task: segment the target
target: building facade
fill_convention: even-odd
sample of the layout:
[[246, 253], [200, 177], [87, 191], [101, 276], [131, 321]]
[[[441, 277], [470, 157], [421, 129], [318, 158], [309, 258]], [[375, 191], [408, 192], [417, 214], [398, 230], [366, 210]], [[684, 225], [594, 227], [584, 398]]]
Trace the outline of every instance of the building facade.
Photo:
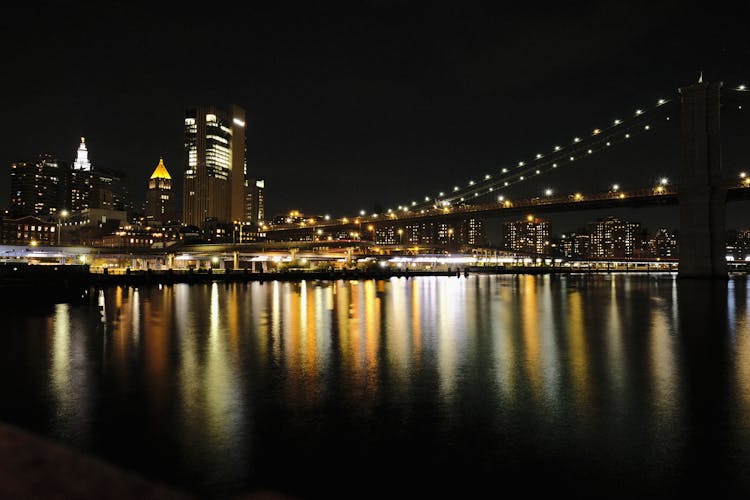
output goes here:
[[357, 236], [362, 239], [374, 239], [375, 244], [384, 245], [431, 246], [451, 246], [458, 245], [479, 246], [485, 243], [485, 233], [483, 220], [474, 218], [447, 221], [431, 221], [402, 224], [380, 223], [362, 229], [362, 233]]
[[53, 222], [43, 220], [37, 217], [28, 216], [17, 218], [0, 218], [0, 243], [10, 245], [53, 246], [59, 244], [59, 238], [57, 234], [58, 225]]
[[245, 216], [244, 220], [258, 227], [261, 222], [265, 220], [264, 209], [264, 198], [265, 184], [264, 180], [250, 178], [246, 180], [245, 207]]
[[67, 206], [67, 187], [69, 179], [69, 167], [67, 163], [56, 158], [49, 154], [42, 154], [36, 162], [17, 162], [11, 164], [11, 181], [10, 212], [15, 217], [20, 217], [28, 215], [43, 217], [54, 217], [58, 211]]
[[589, 256], [592, 258], [618, 258], [633, 257], [638, 249], [639, 243], [639, 235], [641, 231], [640, 224], [631, 222], [623, 221], [616, 217], [607, 217], [599, 220], [589, 225], [590, 245], [590, 252]]
[[678, 234], [673, 230], [661, 226], [656, 232], [651, 242], [650, 255], [661, 258], [675, 258], [679, 257], [679, 241]]
[[507, 250], [532, 254], [548, 254], [550, 250], [550, 224], [548, 221], [536, 218], [530, 215], [526, 219], [519, 221], [506, 222], [503, 226], [503, 247]]
[[110, 169], [98, 169], [91, 172], [89, 204], [90, 208], [98, 208], [110, 210], [123, 211], [130, 213], [133, 208], [126, 184], [126, 179], [125, 174], [119, 171]]
[[171, 177], [161, 158], [149, 180], [146, 198], [145, 216], [147, 223], [151, 224], [156, 223], [163, 225], [176, 222], [176, 212], [174, 208], [175, 203]]
[[246, 216], [245, 187], [246, 183], [245, 134], [245, 111], [237, 106], [231, 106], [227, 111], [214, 106], [200, 106], [187, 110], [184, 123], [185, 129], [185, 155], [186, 159], [183, 196], [183, 223], [201, 227], [206, 219], [216, 220], [220, 222], [244, 221]]

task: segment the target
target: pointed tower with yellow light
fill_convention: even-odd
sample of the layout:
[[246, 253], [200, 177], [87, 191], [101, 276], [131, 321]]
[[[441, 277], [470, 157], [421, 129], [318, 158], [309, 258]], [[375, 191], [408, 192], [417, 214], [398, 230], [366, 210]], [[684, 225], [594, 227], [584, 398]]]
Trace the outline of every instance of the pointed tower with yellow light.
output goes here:
[[146, 199], [146, 219], [149, 223], [162, 225], [176, 222], [176, 211], [174, 205], [174, 194], [172, 190], [172, 182], [171, 177], [161, 157], [148, 182], [148, 189]]

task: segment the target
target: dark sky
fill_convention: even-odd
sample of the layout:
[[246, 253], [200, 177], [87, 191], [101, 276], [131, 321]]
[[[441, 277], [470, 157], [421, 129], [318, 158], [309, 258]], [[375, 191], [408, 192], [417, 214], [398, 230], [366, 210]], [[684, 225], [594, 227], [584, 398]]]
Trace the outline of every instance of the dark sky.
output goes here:
[[[612, 118], [677, 95], [677, 88], [695, 82], [701, 70], [707, 80], [723, 81], [727, 87], [750, 81], [749, 10], [715, 2], [700, 9], [683, 2], [576, 2], [556, 5], [522, 2], [491, 7], [469, 2], [303, 2], [188, 2], [151, 4], [111, 2], [29, 2], [5, 10], [0, 20], [0, 48], [2, 99], [0, 165], [33, 158], [44, 151], [72, 160], [80, 135], [86, 136], [93, 165], [126, 171], [135, 201], [143, 201], [145, 182], [161, 156], [181, 187], [183, 166], [182, 132], [184, 108], [199, 103], [240, 104], [248, 113], [248, 164], [251, 174], [266, 180], [268, 216], [295, 208], [309, 213], [340, 215], [400, 204], [498, 170], [609, 122]], [[644, 188], [660, 175], [674, 175], [680, 158], [676, 134], [666, 129], [551, 178], [547, 184], [557, 190], [604, 189], [611, 181]], [[738, 112], [725, 114], [724, 165], [729, 176], [750, 163], [750, 120]], [[9, 174], [0, 176], [1, 203], [7, 203]], [[535, 192], [547, 187], [538, 184], [522, 188]], [[746, 227], [750, 221], [729, 213]], [[559, 225], [579, 223], [564, 217]], [[637, 210], [635, 218], [649, 218]]]

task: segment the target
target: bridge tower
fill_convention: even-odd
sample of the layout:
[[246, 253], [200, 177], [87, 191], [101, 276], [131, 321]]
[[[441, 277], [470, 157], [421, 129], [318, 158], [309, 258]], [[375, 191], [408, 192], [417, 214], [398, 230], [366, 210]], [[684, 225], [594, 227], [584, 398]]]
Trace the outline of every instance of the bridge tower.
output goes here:
[[727, 278], [725, 238], [725, 214], [726, 188], [722, 185], [720, 139], [720, 83], [702, 82], [702, 76], [697, 84], [680, 88], [682, 107], [682, 167], [679, 187], [680, 241], [679, 278]]

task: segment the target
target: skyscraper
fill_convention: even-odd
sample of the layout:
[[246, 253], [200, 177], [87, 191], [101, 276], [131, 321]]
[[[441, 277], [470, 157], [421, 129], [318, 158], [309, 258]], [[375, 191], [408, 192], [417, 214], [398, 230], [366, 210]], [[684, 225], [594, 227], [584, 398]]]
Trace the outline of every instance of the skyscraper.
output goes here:
[[146, 220], [151, 223], [158, 222], [165, 224], [173, 221], [175, 217], [174, 208], [174, 195], [171, 184], [171, 176], [165, 166], [161, 157], [159, 162], [151, 176], [148, 183], [148, 189], [146, 199]]
[[16, 162], [11, 165], [11, 213], [16, 217], [31, 215], [44, 217], [53, 215], [59, 210], [67, 206], [67, 187], [69, 168], [68, 164], [48, 154], [41, 154], [37, 162]]
[[70, 190], [70, 207], [73, 211], [78, 212], [90, 207], [90, 201], [93, 181], [91, 172], [92, 166], [88, 157], [88, 153], [84, 137], [82, 137], [77, 151], [70, 177], [69, 192]]
[[247, 179], [246, 186], [245, 200], [246, 204], [245, 209], [245, 216], [244, 220], [257, 226], [259, 222], [264, 220], [264, 191], [265, 185], [264, 180], [260, 180], [252, 178]]
[[88, 153], [87, 148], [85, 142], [85, 137], [81, 137], [81, 141], [78, 148], [76, 158], [73, 165], [73, 169], [76, 170], [91, 171], [91, 163], [88, 158]]
[[201, 226], [206, 219], [213, 218], [220, 222], [246, 221], [245, 181], [246, 171], [245, 144], [245, 112], [242, 108], [232, 105], [227, 111], [214, 106], [201, 106], [188, 109], [185, 116], [185, 146], [186, 159], [183, 198], [183, 222], [188, 225]]

